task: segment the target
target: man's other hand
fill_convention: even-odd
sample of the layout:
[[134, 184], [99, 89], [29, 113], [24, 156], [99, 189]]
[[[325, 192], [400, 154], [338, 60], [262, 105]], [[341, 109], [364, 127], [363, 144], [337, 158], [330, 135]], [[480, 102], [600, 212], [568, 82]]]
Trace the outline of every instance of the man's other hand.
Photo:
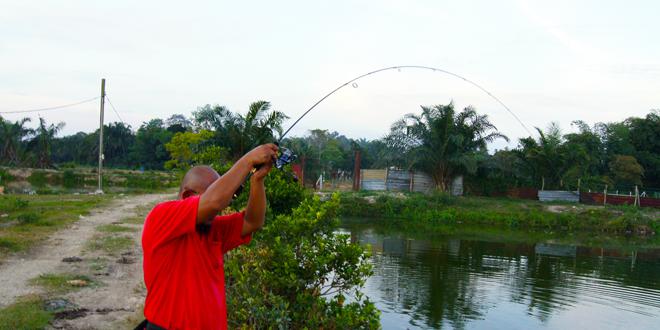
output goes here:
[[251, 178], [251, 180], [259, 182], [263, 182], [264, 178], [265, 178], [272, 168], [273, 164], [273, 162], [268, 162], [270, 163], [263, 164], [259, 169], [255, 171]]
[[[252, 150], [245, 155], [246, 159], [252, 167], [256, 167], [260, 165], [271, 165], [273, 161], [277, 156], [278, 147], [274, 144], [265, 144], [257, 147]], [[268, 173], [267, 170], [264, 175]]]

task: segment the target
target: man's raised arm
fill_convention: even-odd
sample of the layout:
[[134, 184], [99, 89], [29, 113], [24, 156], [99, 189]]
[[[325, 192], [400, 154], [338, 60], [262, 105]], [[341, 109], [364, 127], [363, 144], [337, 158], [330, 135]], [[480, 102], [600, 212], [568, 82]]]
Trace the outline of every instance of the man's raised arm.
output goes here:
[[234, 193], [243, 182], [252, 169], [257, 166], [263, 165], [261, 169], [256, 172], [258, 173], [267, 166], [270, 170], [270, 165], [277, 154], [278, 147], [273, 144], [266, 144], [257, 147], [246, 154], [233, 165], [230, 170], [212, 183], [201, 196], [199, 203], [196, 222], [199, 224], [204, 223], [210, 224], [215, 217], [219, 212], [230, 204]]
[[264, 179], [272, 167], [272, 162], [263, 166], [253, 174], [251, 178], [249, 198], [245, 213], [244, 222], [242, 230], [242, 236], [244, 236], [262, 228], [265, 220], [266, 206], [266, 199]]

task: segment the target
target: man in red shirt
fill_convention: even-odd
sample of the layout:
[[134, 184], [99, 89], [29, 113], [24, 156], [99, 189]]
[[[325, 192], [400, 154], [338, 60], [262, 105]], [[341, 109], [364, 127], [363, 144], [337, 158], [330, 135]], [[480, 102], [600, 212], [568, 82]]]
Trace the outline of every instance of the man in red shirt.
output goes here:
[[[264, 179], [270, 170], [278, 148], [272, 144], [265, 144], [254, 149], [242, 157], [228, 172], [221, 176], [210, 167], [198, 166], [188, 171], [181, 183], [178, 200], [165, 202], [157, 205], [146, 218], [142, 236], [142, 244], [144, 255], [144, 278], [147, 290], [144, 314], [147, 321], [144, 325], [148, 329], [227, 329], [223, 254], [240, 245], [249, 243], [252, 233], [263, 226], [266, 209]], [[235, 192], [253, 168], [258, 168], [251, 177], [249, 199], [245, 211], [218, 217], [219, 212], [229, 205]]]

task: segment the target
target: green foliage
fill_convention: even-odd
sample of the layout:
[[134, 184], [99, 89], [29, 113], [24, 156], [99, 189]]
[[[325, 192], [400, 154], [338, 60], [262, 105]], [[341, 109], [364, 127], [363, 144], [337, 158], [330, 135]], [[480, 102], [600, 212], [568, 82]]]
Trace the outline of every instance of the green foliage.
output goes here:
[[550, 212], [543, 203], [527, 201], [487, 198], [458, 198], [443, 194], [426, 195], [412, 194], [403, 196], [382, 194], [375, 196], [363, 196], [347, 193], [342, 196], [340, 213], [346, 217], [380, 218], [380, 223], [398, 227], [432, 232], [448, 226], [486, 226], [538, 230], [606, 232], [624, 234], [633, 231], [642, 233], [646, 231], [645, 227], [654, 228], [660, 225], [660, 221], [651, 215], [645, 215], [637, 209], [630, 210], [618, 208], [614, 210], [586, 208], [570, 208], [557, 212]]
[[14, 180], [14, 177], [5, 170], [0, 168], [0, 185], [5, 185], [10, 182]]
[[28, 177], [28, 181], [32, 186], [37, 187], [44, 187], [48, 182], [48, 176], [46, 172], [39, 171], [35, 171]]
[[73, 170], [70, 169], [66, 169], [62, 174], [62, 185], [66, 188], [82, 187], [84, 184], [85, 179], [83, 175], [76, 174]]
[[17, 216], [17, 220], [22, 224], [45, 224], [44, 222], [40, 221], [40, 218], [38, 214], [31, 212], [26, 212], [28, 213], [23, 213]]
[[438, 105], [430, 107], [423, 106], [421, 115], [409, 114], [392, 125], [390, 133], [384, 140], [393, 152], [400, 155], [399, 166], [407, 169], [414, 168], [422, 171], [432, 176], [437, 186], [443, 191], [447, 190], [452, 179], [459, 175], [476, 172], [478, 161], [486, 148], [486, 143], [501, 137], [508, 141], [507, 137], [497, 132], [496, 128], [488, 119], [486, 115], [478, 115], [474, 108], [468, 107], [459, 113], [455, 112], [453, 102], [448, 105]]
[[27, 139], [32, 135], [33, 131], [25, 126], [32, 119], [28, 118], [24, 118], [12, 123], [11, 121], [5, 119], [0, 116], [0, 164], [4, 165], [15, 166], [22, 165], [28, 161], [28, 156], [26, 155]]
[[266, 101], [259, 101], [251, 103], [246, 114], [234, 113], [222, 106], [214, 106], [206, 105], [193, 112], [194, 122], [199, 129], [215, 131], [214, 145], [226, 148], [229, 152], [230, 160], [235, 161], [241, 157], [247, 152], [258, 145], [265, 143], [274, 141], [274, 132], [282, 132], [281, 124], [288, 117], [282, 112], [271, 110], [271, 104]]
[[32, 138], [28, 141], [27, 148], [31, 151], [34, 158], [33, 164], [37, 167], [42, 168], [48, 168], [52, 167], [51, 152], [52, 143], [59, 131], [64, 127], [64, 123], [53, 124], [47, 125], [45, 119], [39, 116], [39, 126], [34, 130]]
[[[296, 179], [295, 181], [289, 165], [282, 170], [276, 169], [271, 170], [265, 181], [266, 189], [266, 195], [270, 211], [276, 214], [290, 214], [293, 209], [299, 206], [305, 197], [305, 190]], [[241, 209], [245, 207], [249, 196], [250, 184], [249, 179], [242, 192], [232, 203], [233, 209]], [[230, 166], [215, 168], [220, 173], [226, 172]]]
[[43, 301], [38, 297], [34, 296], [30, 296], [19, 299], [19, 301], [13, 304], [0, 309], [0, 330], [33, 330], [46, 328], [53, 317], [52, 313], [48, 312], [43, 309]]
[[626, 185], [641, 185], [641, 179], [644, 174], [644, 170], [633, 156], [616, 155], [613, 160], [609, 164], [610, 172], [613, 176], [615, 183]]
[[26, 200], [22, 198], [14, 196], [8, 196], [0, 199], [0, 211], [7, 212], [27, 209], [30, 203]]
[[135, 136], [135, 141], [131, 152], [133, 160], [133, 164], [148, 169], [162, 169], [166, 161], [169, 160], [169, 154], [164, 145], [169, 142], [174, 134], [170, 131], [168, 131], [164, 123], [161, 119], [153, 119], [148, 122], [143, 124], [138, 130]]
[[335, 132], [331, 132], [327, 130], [315, 129], [309, 131], [309, 134], [303, 137], [298, 137], [288, 138], [281, 144], [295, 151], [300, 160], [300, 164], [304, 162], [304, 175], [309, 183], [316, 181], [320, 174], [324, 173], [325, 177], [327, 178], [338, 170], [351, 171], [354, 166], [353, 151], [360, 148], [364, 148], [362, 166], [367, 169], [373, 161], [366, 149], [370, 147], [371, 143], [365, 140], [360, 140], [364, 143], [360, 147], [357, 142]]
[[202, 130], [199, 132], [180, 132], [175, 134], [171, 140], [171, 141], [165, 144], [165, 148], [169, 152], [171, 159], [165, 163], [165, 169], [180, 169], [184, 171], [197, 164], [196, 161], [196, 155], [202, 151], [204, 143], [213, 137], [213, 132], [206, 130]]
[[267, 328], [275, 325], [279, 328], [326, 328], [369, 329], [378, 327], [379, 315], [373, 304], [358, 293], [352, 303], [345, 302], [345, 296], [364, 284], [365, 279], [371, 274], [371, 268], [367, 261], [367, 251], [357, 244], [351, 244], [348, 236], [334, 234], [337, 224], [336, 213], [340, 200], [336, 195], [326, 202], [321, 202], [318, 197], [308, 198], [289, 214], [281, 214], [270, 218], [262, 232], [255, 235], [255, 242], [249, 248], [233, 251], [225, 264], [227, 280], [228, 318], [231, 327]]

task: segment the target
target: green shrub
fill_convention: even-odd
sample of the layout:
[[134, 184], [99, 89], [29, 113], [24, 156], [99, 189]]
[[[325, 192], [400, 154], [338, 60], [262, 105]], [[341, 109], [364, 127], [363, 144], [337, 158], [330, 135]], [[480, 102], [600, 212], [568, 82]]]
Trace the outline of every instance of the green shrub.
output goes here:
[[371, 272], [371, 267], [367, 261], [368, 254], [365, 249], [357, 244], [351, 244], [348, 236], [334, 234], [338, 222], [336, 215], [339, 205], [339, 200], [336, 194], [330, 201], [323, 203], [316, 197], [306, 199], [289, 213], [271, 216], [262, 232], [255, 235], [255, 241], [250, 247], [233, 250], [226, 263], [228, 318], [230, 327], [269, 328], [275, 325], [279, 328], [368, 329], [379, 327], [379, 312], [370, 301], [358, 293], [353, 303], [346, 303], [344, 296], [362, 285]]
[[63, 169], [72, 169], [77, 167], [78, 165], [74, 162], [68, 162], [60, 164], [56, 167]]
[[19, 215], [18, 214], [17, 220], [22, 224], [36, 224], [38, 223], [40, 219], [39, 215], [31, 212], [27, 212], [29, 213], [23, 213]]
[[14, 207], [15, 210], [19, 210], [24, 209], [28, 207], [29, 203], [27, 200], [24, 200], [19, 198], [15, 198]]
[[80, 187], [84, 186], [84, 176], [82, 175], [78, 175], [72, 170], [68, 169], [63, 172], [62, 177], [62, 185], [66, 188], [73, 188]]
[[41, 171], [34, 171], [27, 179], [30, 184], [35, 187], [44, 187], [48, 182], [47, 174], [45, 172]]
[[[302, 202], [305, 197], [305, 190], [299, 183], [295, 181], [291, 170], [288, 166], [281, 170], [274, 168], [268, 175], [265, 181], [266, 189], [266, 194], [269, 208], [273, 214], [289, 214]], [[245, 184], [242, 193], [232, 202], [232, 208], [237, 209], [241, 209], [245, 207], [249, 196], [250, 184], [249, 179]], [[230, 167], [222, 167], [217, 169], [219, 173], [225, 173]]]
[[4, 185], [3, 186], [10, 182], [14, 180], [14, 177], [10, 174], [4, 169], [0, 169], [0, 185]]

